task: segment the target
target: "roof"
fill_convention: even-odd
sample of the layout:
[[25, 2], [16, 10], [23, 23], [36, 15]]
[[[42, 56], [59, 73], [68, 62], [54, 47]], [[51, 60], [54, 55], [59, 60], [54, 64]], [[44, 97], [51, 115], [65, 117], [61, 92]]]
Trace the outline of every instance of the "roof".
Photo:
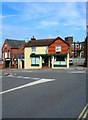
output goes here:
[[6, 39], [6, 40], [8, 44], [11, 48], [18, 49], [19, 48], [25, 44], [27, 43], [23, 40], [16, 40]]
[[59, 37], [50, 39], [45, 39], [33, 40], [29, 41], [26, 45], [25, 43], [25, 47], [29, 47], [38, 46], [49, 46], [50, 45], [58, 39], [59, 39], [68, 45], [69, 45], [66, 41]]

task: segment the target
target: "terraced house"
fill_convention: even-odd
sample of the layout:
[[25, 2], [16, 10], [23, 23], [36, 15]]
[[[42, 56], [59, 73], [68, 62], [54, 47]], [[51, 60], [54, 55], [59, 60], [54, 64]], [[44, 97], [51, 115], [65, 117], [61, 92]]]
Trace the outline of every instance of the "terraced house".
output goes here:
[[18, 62], [18, 67], [19, 69], [22, 68], [22, 61], [24, 60], [24, 68], [26, 69], [30, 69], [34, 68], [32, 69], [38, 68], [36, 69], [41, 68], [69, 68], [69, 44], [64, 40], [60, 37], [55, 38], [51, 39], [42, 39], [36, 40], [34, 37], [34, 35], [32, 39], [31, 37], [31, 39], [26, 45], [25, 43], [24, 56], [25, 59], [22, 60], [20, 58]]

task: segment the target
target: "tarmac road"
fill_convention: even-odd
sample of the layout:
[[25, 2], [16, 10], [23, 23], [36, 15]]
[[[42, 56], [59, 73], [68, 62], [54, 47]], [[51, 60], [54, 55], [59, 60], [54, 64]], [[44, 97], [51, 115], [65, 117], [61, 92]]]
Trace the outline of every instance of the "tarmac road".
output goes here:
[[[78, 117], [81, 113], [83, 109], [86, 105], [86, 74], [85, 70], [77, 71], [79, 70], [49, 70], [44, 69], [44, 70], [8, 70], [3, 71], [2, 86], [2, 91], [4, 91], [0, 93], [2, 96], [2, 117], [5, 118], [78, 118]], [[8, 76], [4, 76], [5, 72], [6, 74], [7, 72], [11, 74]]]

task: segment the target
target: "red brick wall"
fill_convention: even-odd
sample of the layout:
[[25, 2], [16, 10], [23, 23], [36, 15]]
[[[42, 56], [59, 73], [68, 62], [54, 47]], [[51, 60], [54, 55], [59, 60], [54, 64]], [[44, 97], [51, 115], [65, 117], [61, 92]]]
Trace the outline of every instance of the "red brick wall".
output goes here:
[[[75, 45], [78, 44], [79, 46], [78, 48], [74, 47], [76, 48], [72, 47], [72, 44], [74, 44], [74, 42], [72, 43], [68, 43], [70, 44], [69, 55], [71, 58], [72, 54], [72, 50], [74, 53], [74, 48], [75, 50], [75, 54], [77, 50], [81, 50], [80, 49], [80, 43], [75, 43]], [[81, 56], [76, 56], [79, 57]]]
[[[67, 54], [68, 52], [67, 53], [68, 47], [68, 45], [59, 39], [57, 40], [52, 44], [48, 47], [48, 54]], [[59, 52], [56, 52], [56, 45], [61, 45], [61, 52], [57, 53]]]
[[[3, 52], [4, 54], [4, 60], [5, 58], [5, 52], [7, 52], [7, 56], [9, 59], [9, 50], [10, 52], [10, 56], [11, 54], [11, 49], [5, 40], [3, 47], [2, 48], [2, 59], [3, 57]], [[7, 46], [4, 45], [7, 44]]]
[[[12, 59], [15, 53], [16, 54], [22, 54], [24, 51], [24, 46], [23, 46], [18, 49], [11, 49], [6, 41], [5, 41], [2, 48], [2, 60], [3, 58], [3, 52], [4, 54], [4, 60], [5, 58], [5, 52], [7, 52], [7, 58], [9, 58], [9, 50], [10, 52], [10, 59]], [[17, 68], [16, 61], [14, 61], [14, 68]], [[5, 68], [5, 62], [3, 62], [2, 67], [3, 68]], [[4, 45], [7, 44], [7, 46]]]

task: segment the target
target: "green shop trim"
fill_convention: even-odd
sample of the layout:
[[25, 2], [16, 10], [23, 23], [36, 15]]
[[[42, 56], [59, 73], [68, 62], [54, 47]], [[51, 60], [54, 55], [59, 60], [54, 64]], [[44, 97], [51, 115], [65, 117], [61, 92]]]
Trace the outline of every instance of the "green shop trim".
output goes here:
[[68, 55], [66, 54], [31, 54], [30, 57], [35, 57], [46, 56], [46, 57], [51, 56], [62, 56], [66, 57]]

